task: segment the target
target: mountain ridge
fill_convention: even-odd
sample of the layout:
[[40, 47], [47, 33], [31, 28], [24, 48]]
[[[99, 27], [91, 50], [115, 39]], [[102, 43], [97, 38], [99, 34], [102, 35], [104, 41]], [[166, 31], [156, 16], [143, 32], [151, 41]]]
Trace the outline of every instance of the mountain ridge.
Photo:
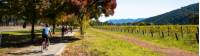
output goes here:
[[142, 20], [144, 20], [144, 18], [139, 18], [135, 19], [131, 18], [128, 18], [124, 19], [112, 19], [105, 21], [109, 23], [117, 24], [130, 23], [138, 22]]
[[166, 13], [155, 16], [148, 18], [147, 18], [144, 20], [138, 22], [142, 22], [148, 23], [161, 24], [200, 24], [198, 23], [199, 19], [199, 3], [194, 3], [196, 4], [192, 4], [178, 9], [170, 11], [171, 12], [166, 12]]

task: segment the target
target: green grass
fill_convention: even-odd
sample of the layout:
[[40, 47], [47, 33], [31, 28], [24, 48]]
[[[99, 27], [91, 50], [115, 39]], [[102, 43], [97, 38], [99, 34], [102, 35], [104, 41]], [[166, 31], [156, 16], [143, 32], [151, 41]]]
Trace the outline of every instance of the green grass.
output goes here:
[[[20, 30], [16, 31], [12, 31], [2, 32], [0, 34], [6, 34], [15, 35], [19, 35], [30, 34], [32, 32], [29, 30]], [[38, 34], [40, 33], [41, 35], [42, 29], [38, 30], [35, 30], [35, 33]], [[55, 28], [55, 32], [61, 32], [61, 29], [59, 28]]]
[[1, 32], [1, 34], [5, 34], [16, 35], [23, 35], [25, 33], [30, 33], [30, 31], [25, 30], [27, 31], [24, 30], [22, 31], [11, 31], [5, 32]]
[[84, 40], [76, 42], [77, 43], [73, 43], [75, 44], [73, 45], [78, 44], [80, 45], [83, 44], [88, 47], [83, 49], [87, 49], [85, 50], [88, 51], [89, 54], [93, 56], [162, 56], [161, 54], [154, 52], [148, 49], [143, 48], [133, 44], [127, 41], [117, 39], [111, 34], [113, 33], [108, 34], [104, 34], [107, 32], [100, 32], [99, 30], [95, 29], [88, 29], [86, 32], [86, 37], [84, 37]]
[[[169, 47], [182, 49], [190, 52], [197, 53], [199, 52], [199, 46], [195, 39], [196, 38], [190, 38], [195, 36], [192, 34], [186, 34], [182, 35], [184, 36], [183, 38], [179, 36], [181, 35], [179, 34], [178, 33], [179, 40], [175, 40], [177, 39], [172, 35], [173, 36], [165, 36], [168, 34], [164, 33], [165, 37], [164, 38], [160, 36], [160, 35], [159, 33], [155, 33], [153, 38], [152, 36], [151, 38], [151, 34], [146, 34], [144, 35], [140, 33], [139, 35], [139, 33], [135, 33], [121, 32], [107, 31], [105, 32], [107, 32], [115, 34], [118, 34], [127, 36], [131, 37], [135, 37], [144, 41], [154, 43], [152, 44], [158, 45], [164, 47]], [[172, 34], [171, 32], [170, 34]]]

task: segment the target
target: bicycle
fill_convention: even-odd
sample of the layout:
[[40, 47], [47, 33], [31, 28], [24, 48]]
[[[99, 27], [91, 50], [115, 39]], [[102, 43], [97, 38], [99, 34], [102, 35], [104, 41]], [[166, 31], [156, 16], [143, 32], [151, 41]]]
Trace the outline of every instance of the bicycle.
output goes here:
[[[50, 45], [50, 40], [48, 38], [44, 38], [44, 40], [42, 42], [41, 51], [48, 50], [48, 46]], [[52, 37], [51, 34], [50, 36]]]
[[48, 42], [50, 42], [46, 39], [42, 42], [42, 46], [40, 47], [42, 47], [42, 51], [47, 50], [49, 49], [47, 49], [49, 45]]

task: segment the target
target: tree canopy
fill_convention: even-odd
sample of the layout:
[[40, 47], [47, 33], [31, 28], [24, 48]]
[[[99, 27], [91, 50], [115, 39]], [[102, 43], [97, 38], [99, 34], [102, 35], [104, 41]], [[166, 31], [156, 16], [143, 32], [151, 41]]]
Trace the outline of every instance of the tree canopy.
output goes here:
[[0, 0], [0, 15], [1, 17], [6, 16], [15, 16], [15, 18], [20, 19], [24, 19], [32, 24], [32, 30], [31, 32], [33, 36], [34, 34], [34, 26], [38, 20], [46, 21], [51, 24], [55, 25], [57, 23], [61, 23], [61, 24], [65, 22], [78, 22], [81, 28], [82, 31], [84, 27], [83, 26], [90, 22], [91, 19], [95, 18], [96, 20], [101, 16], [103, 15], [107, 17], [113, 15], [114, 13], [114, 9], [116, 8], [117, 4], [116, 5], [116, 0]]

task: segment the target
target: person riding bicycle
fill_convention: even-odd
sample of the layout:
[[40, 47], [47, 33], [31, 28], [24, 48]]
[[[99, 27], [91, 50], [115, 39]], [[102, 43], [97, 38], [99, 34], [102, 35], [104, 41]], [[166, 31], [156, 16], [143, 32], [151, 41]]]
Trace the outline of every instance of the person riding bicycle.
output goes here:
[[41, 49], [46, 49], [47, 51], [47, 47], [49, 43], [49, 34], [51, 37], [51, 31], [48, 25], [46, 24], [44, 28], [42, 30], [42, 39], [43, 37], [42, 45], [46, 45], [41, 47], [43, 48]]

